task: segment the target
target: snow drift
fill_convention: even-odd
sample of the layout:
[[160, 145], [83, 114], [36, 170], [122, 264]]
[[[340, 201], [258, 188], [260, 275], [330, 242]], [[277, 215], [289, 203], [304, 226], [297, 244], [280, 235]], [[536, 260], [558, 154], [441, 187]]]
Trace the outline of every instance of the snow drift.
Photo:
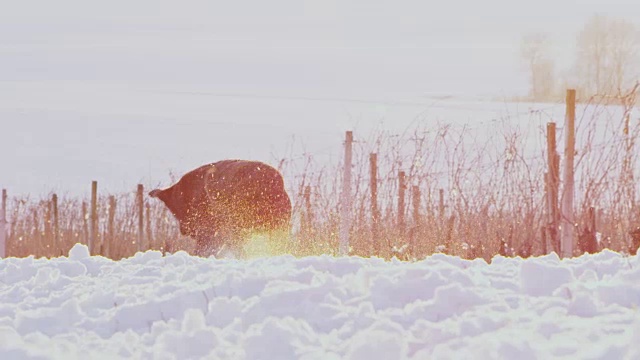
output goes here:
[[89, 255], [87, 246], [76, 244], [67, 256], [53, 259], [11, 258], [0, 260], [0, 359], [138, 358], [303, 359], [448, 359], [453, 358], [520, 359], [555, 358], [590, 359], [631, 359], [640, 357], [640, 311], [640, 263], [637, 256], [628, 257], [609, 251], [560, 261], [555, 254], [529, 259], [495, 257], [490, 265], [480, 259], [471, 261], [438, 253], [416, 263], [359, 258], [322, 256], [302, 258], [286, 256], [241, 260], [192, 257], [183, 252], [163, 256], [160, 252], [148, 251], [117, 262]]

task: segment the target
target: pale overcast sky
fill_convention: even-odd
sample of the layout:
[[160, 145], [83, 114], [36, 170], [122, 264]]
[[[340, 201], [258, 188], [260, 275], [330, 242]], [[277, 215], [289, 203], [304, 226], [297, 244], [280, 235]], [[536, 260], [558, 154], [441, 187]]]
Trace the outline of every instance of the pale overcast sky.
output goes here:
[[562, 68], [569, 63], [574, 36], [590, 15], [601, 13], [623, 17], [640, 24], [640, 6], [634, 1], [592, 1], [577, 3], [573, 1], [424, 1], [338, 0], [212, 1], [126, 1], [120, 0], [98, 3], [78, 0], [34, 1], [0, 1], [0, 51], [1, 81], [33, 81], [37, 80], [101, 82], [135, 84], [191, 84], [227, 87], [236, 91], [267, 92], [271, 89], [284, 92], [337, 93], [359, 94], [379, 87], [395, 93], [509, 94], [526, 92], [527, 84], [518, 55], [521, 36], [526, 32], [545, 31], [552, 33], [558, 62]]

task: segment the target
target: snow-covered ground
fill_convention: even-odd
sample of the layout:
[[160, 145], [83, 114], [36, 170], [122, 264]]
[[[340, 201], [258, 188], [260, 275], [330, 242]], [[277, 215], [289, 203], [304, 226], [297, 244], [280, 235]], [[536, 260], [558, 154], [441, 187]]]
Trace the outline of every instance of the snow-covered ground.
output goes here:
[[301, 258], [284, 256], [239, 260], [192, 257], [182, 252], [165, 256], [153, 250], [116, 262], [100, 257], [90, 257], [85, 246], [77, 244], [66, 257], [50, 259], [0, 259], [0, 359], [112, 359], [116, 358], [159, 359], [508, 359], [636, 359], [640, 357], [640, 262], [638, 256], [626, 257], [609, 251], [560, 261], [555, 255], [529, 259], [495, 257], [490, 265], [481, 260], [468, 261], [438, 253], [417, 263], [357, 258], [324, 256]]
[[[299, 163], [297, 167], [302, 170], [307, 153], [311, 155], [318, 166], [335, 166], [342, 157], [345, 130], [353, 130], [358, 145], [367, 148], [375, 146], [366, 142], [374, 132], [382, 130], [394, 135], [419, 127], [433, 131], [439, 128], [438, 123], [451, 124], [457, 132], [464, 126], [473, 134], [469, 138], [479, 142], [498, 132], [503, 116], [508, 124], [519, 129], [532, 153], [538, 154], [545, 141], [541, 131], [551, 115], [563, 116], [563, 105], [502, 103], [425, 98], [406, 102], [385, 103], [384, 97], [357, 97], [353, 99], [297, 98], [277, 95], [262, 97], [224, 95], [224, 91], [202, 89], [200, 93], [177, 90], [171, 91], [78, 84], [61, 84], [55, 87], [37, 84], [7, 86], [0, 82], [0, 96], [7, 101], [0, 102], [0, 131], [8, 129], [7, 135], [0, 143], [0, 153], [12, 155], [3, 158], [0, 187], [8, 189], [10, 195], [43, 195], [51, 192], [68, 193], [74, 196], [87, 195], [92, 180], [98, 180], [100, 193], [119, 193], [132, 191], [139, 182], [150, 188], [171, 186], [170, 171], [179, 176], [203, 164], [229, 158], [255, 159], [277, 165], [280, 159]], [[545, 109], [542, 115], [529, 115], [530, 109]], [[497, 148], [503, 139], [495, 138]], [[301, 173], [286, 174], [297, 177]], [[3, 119], [11, 120], [3, 125]]]
[[[532, 107], [548, 109], [538, 117], [521, 116], [519, 126], [538, 128], [550, 120], [563, 118], [562, 106], [493, 103], [485, 104], [476, 100], [503, 99], [528, 92], [528, 80], [519, 58], [520, 34], [535, 30], [555, 31], [560, 49], [570, 49], [575, 33], [591, 13], [604, 10], [630, 16], [629, 4], [613, 7], [610, 1], [583, 5], [579, 14], [568, 1], [546, 0], [515, 5], [501, 0], [471, 1], [434, 7], [427, 2], [411, 1], [400, 6], [394, 1], [301, 1], [279, 0], [239, 3], [197, 0], [179, 2], [168, 0], [112, 0], [102, 5], [79, 0], [43, 2], [0, 0], [0, 187], [7, 188], [10, 195], [44, 195], [51, 192], [87, 195], [92, 180], [98, 180], [100, 193], [130, 192], [139, 183], [151, 186], [170, 184], [169, 171], [179, 175], [200, 165], [225, 158], [248, 158], [266, 161], [311, 153], [319, 162], [331, 154], [340, 157], [345, 130], [354, 130], [357, 142], [367, 138], [367, 132], [376, 127], [398, 134], [416, 122], [434, 128], [436, 121], [481, 127], [504, 116], [525, 113]], [[543, 132], [526, 131], [538, 143]], [[550, 18], [547, 8], [554, 7], [554, 16]], [[289, 147], [292, 138], [301, 146]]]

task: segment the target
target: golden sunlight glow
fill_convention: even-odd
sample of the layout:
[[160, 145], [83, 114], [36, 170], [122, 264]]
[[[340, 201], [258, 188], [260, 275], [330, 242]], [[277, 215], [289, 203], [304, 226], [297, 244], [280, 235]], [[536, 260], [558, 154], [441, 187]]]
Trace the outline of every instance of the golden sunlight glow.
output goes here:
[[274, 256], [287, 254], [288, 244], [288, 238], [283, 236], [269, 236], [263, 233], [252, 233], [247, 239], [243, 247], [245, 254], [244, 254], [246, 258], [253, 258]]

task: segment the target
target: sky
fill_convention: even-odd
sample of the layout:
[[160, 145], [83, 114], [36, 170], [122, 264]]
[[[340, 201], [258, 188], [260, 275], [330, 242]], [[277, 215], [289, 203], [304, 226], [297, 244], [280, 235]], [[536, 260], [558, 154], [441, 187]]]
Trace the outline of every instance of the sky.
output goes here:
[[550, 31], [562, 59], [577, 31], [591, 15], [598, 12], [640, 21], [640, 6], [632, 2], [584, 2], [577, 6], [569, 1], [516, 2], [499, 0], [478, 1], [455, 1], [444, 4], [421, 1], [294, 1], [290, 0], [225, 2], [219, 1], [114, 1], [98, 4], [76, 0], [11, 2], [3, 0], [5, 4], [0, 19], [0, 46], [3, 81], [70, 81], [139, 84], [157, 84], [218, 86], [239, 91], [256, 91], [267, 93], [277, 89], [293, 93], [312, 93], [320, 91], [361, 92], [375, 86], [396, 93], [451, 93], [471, 95], [503, 95], [526, 91], [527, 85], [518, 56], [520, 40], [524, 33], [534, 31]]

